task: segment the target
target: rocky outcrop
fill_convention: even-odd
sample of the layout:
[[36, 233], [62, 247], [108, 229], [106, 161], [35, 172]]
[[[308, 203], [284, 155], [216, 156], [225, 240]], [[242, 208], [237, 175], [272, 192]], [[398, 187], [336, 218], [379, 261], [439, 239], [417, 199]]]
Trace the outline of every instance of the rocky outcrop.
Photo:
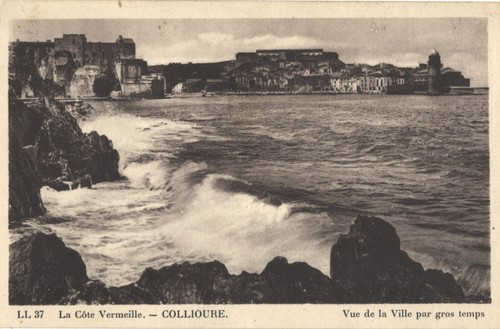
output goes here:
[[255, 285], [253, 291], [259, 292], [263, 297], [259, 302], [268, 303], [325, 303], [340, 302], [343, 297], [343, 293], [339, 287], [320, 271], [303, 262], [298, 262], [289, 264], [285, 258], [281, 257], [277, 257], [269, 262], [261, 274], [257, 284], [253, 283], [249, 286]]
[[[136, 294], [140, 290], [140, 299], [123, 299], [115, 300], [116, 303], [140, 303], [147, 299], [164, 304], [190, 304], [197, 303], [210, 304], [231, 303], [235, 304], [244, 303], [330, 303], [336, 301], [335, 289], [328, 277], [305, 263], [295, 263], [289, 264], [285, 258], [277, 257], [269, 263], [261, 274], [252, 274], [244, 272], [238, 276], [229, 274], [224, 264], [216, 261], [205, 263], [191, 264], [187, 263], [165, 267], [159, 270], [147, 269], [134, 286]], [[115, 288], [113, 292], [115, 296], [121, 295], [122, 288]], [[129, 291], [130, 285], [125, 290]]]
[[10, 177], [9, 186], [9, 222], [15, 221], [24, 217], [40, 215], [44, 210], [40, 197], [40, 186], [46, 185], [59, 191], [68, 190], [80, 187], [86, 187], [91, 188], [93, 183], [116, 180], [121, 178], [118, 169], [119, 155], [108, 138], [93, 131], [87, 134], [82, 132], [76, 120], [65, 108], [62, 104], [45, 98], [45, 100], [28, 105], [14, 99], [9, 100], [9, 173]]
[[466, 299], [462, 290], [451, 274], [432, 269], [424, 271], [422, 265], [410, 259], [406, 253], [400, 249], [400, 243], [394, 227], [381, 219], [374, 217], [359, 216], [351, 227], [349, 233], [340, 237], [332, 249], [331, 260], [332, 279], [305, 263], [299, 262], [290, 264], [284, 257], [275, 257], [260, 274], [243, 272], [239, 275], [230, 274], [223, 263], [216, 261], [192, 264], [186, 263], [167, 266], [157, 270], [149, 268], [145, 270], [137, 282], [125, 286], [108, 288], [100, 281], [89, 280], [81, 257], [73, 250], [68, 248], [54, 235], [49, 236], [39, 233], [22, 239], [11, 245], [9, 287], [11, 304], [75, 304], [79, 303], [94, 304], [192, 304], [309, 303], [402, 303], [481, 302], [489, 301], [477, 296]]
[[40, 131], [37, 142], [40, 172], [45, 181], [49, 182], [59, 178], [63, 181], [74, 181], [88, 174], [94, 183], [105, 181], [111, 181], [119, 179], [118, 164], [119, 157], [118, 152], [114, 149], [110, 140], [105, 135], [99, 135], [95, 130], [85, 135], [80, 129], [75, 118], [65, 110], [61, 104], [55, 103], [49, 109], [43, 108], [38, 109], [43, 113], [45, 119]]
[[12, 243], [10, 247], [9, 266], [9, 302], [13, 305], [38, 304], [55, 304], [67, 296], [83, 289], [88, 279], [85, 266], [80, 255], [75, 251], [66, 247], [62, 241], [55, 235], [48, 235], [37, 233]]
[[[35, 151], [29, 144], [33, 144], [42, 122], [42, 118], [37, 113], [30, 111], [25, 107], [20, 107], [17, 112], [9, 111], [9, 223], [17, 222], [25, 217], [37, 216], [45, 213], [45, 208], [41, 199], [40, 192], [41, 177], [38, 174], [36, 164]], [[10, 103], [9, 108], [14, 104]]]
[[251, 274], [244, 272], [239, 275], [231, 275], [223, 264], [217, 261], [193, 264], [186, 263], [163, 267], [158, 270], [146, 269], [136, 283], [120, 287], [107, 288], [102, 282], [89, 280], [81, 257], [73, 250], [68, 248], [54, 235], [36, 234], [20, 240], [11, 245], [10, 262], [10, 304], [75, 304], [79, 303], [94, 304], [174, 304], [271, 303], [326, 303], [339, 302], [341, 294], [335, 290], [329, 278], [317, 270], [304, 263], [295, 263], [289, 264], [285, 258], [277, 257], [269, 263], [261, 274]]
[[49, 180], [59, 178], [71, 181], [82, 179], [88, 180], [89, 175], [93, 183], [120, 179], [118, 168], [119, 154], [113, 147], [112, 142], [104, 135], [99, 135], [95, 130], [87, 134], [82, 132], [76, 120], [65, 108], [62, 104], [55, 102], [47, 106], [34, 106], [30, 108], [40, 113], [44, 121], [40, 128], [35, 144], [38, 150], [37, 155], [42, 177]]
[[9, 128], [9, 224], [18, 223], [23, 217], [28, 217], [39, 216], [45, 212], [45, 208], [42, 201], [40, 193], [40, 187], [41, 181], [36, 169], [35, 164], [27, 153], [20, 145], [12, 128]]
[[61, 95], [65, 95], [67, 83], [71, 78], [76, 67], [71, 54], [69, 51], [55, 51], [53, 45], [42, 42], [27, 44], [29, 43], [17, 42], [9, 46], [9, 78], [12, 82], [16, 96], [23, 98], [28, 97], [35, 97], [48, 94]]
[[456, 282], [452, 275], [438, 270], [424, 270], [421, 264], [414, 261], [405, 252], [400, 249], [400, 240], [394, 227], [380, 218], [364, 216], [358, 216], [346, 235], [341, 235], [331, 251], [331, 277], [333, 282], [338, 284], [349, 294], [352, 301], [362, 303], [419, 303], [452, 302], [465, 302], [465, 297], [463, 290]]

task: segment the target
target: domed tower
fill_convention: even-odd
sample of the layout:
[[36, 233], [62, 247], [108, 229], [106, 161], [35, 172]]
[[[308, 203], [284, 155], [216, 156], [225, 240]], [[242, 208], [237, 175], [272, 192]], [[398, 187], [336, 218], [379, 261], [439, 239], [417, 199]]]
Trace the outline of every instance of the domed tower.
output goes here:
[[441, 94], [440, 77], [440, 71], [442, 66], [440, 58], [440, 55], [436, 49], [434, 49], [429, 53], [428, 68], [428, 93], [434, 95]]

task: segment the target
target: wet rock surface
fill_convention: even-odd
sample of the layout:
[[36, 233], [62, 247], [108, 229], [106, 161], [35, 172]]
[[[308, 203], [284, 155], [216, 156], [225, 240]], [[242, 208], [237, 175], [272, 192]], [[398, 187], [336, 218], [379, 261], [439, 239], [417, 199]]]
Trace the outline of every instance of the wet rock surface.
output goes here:
[[82, 290], [88, 280], [86, 272], [86, 267], [79, 253], [72, 249], [66, 247], [64, 243], [54, 234], [48, 235], [41, 233], [36, 233], [10, 244], [9, 269], [9, 303], [13, 305], [38, 304], [55, 304], [65, 297]]
[[78, 253], [64, 245], [56, 236], [39, 233], [24, 238], [11, 245], [10, 262], [9, 299], [11, 304], [196, 304], [239, 304], [262, 303], [270, 304], [315, 303], [396, 303], [489, 302], [480, 296], [466, 297], [452, 275], [435, 269], [424, 270], [422, 265], [412, 260], [400, 247], [399, 239], [393, 226], [379, 218], [358, 215], [348, 234], [340, 236], [337, 243], [332, 247], [331, 262], [332, 280], [316, 269], [303, 262], [289, 263], [284, 257], [275, 257], [260, 274], [243, 272], [238, 275], [230, 274], [224, 264], [217, 261], [192, 264], [188, 263], [176, 264], [158, 269], [147, 268], [136, 283], [119, 287], [106, 287], [102, 282], [87, 278], [85, 266]]
[[41, 177], [38, 174], [36, 163], [36, 149], [23, 147], [31, 142], [35, 139], [36, 133], [42, 121], [41, 117], [29, 111], [24, 107], [20, 107], [19, 111], [14, 114], [9, 111], [9, 224], [20, 221], [22, 218], [41, 215], [45, 212], [45, 208], [41, 199], [40, 192]]
[[108, 138], [93, 131], [87, 134], [82, 132], [77, 121], [73, 116], [61, 103], [46, 98], [28, 105], [14, 99], [9, 99], [9, 223], [21, 221], [23, 217], [32, 217], [37, 216], [45, 212], [40, 195], [40, 187], [46, 185], [58, 191], [65, 191], [80, 187], [91, 188], [94, 183], [117, 180], [121, 178], [118, 168], [119, 155]]
[[89, 174], [93, 183], [120, 179], [118, 168], [119, 155], [112, 145], [111, 141], [105, 135], [99, 135], [95, 130], [87, 134], [82, 132], [75, 118], [59, 103], [53, 103], [50, 108], [42, 107], [34, 108], [42, 113], [44, 120], [37, 139], [39, 165], [41, 174], [45, 181], [49, 182], [59, 178], [64, 181], [75, 181]]
[[463, 290], [456, 282], [452, 275], [438, 270], [424, 270], [421, 264], [414, 261], [405, 252], [400, 249], [400, 241], [393, 226], [380, 218], [365, 216], [358, 216], [346, 235], [341, 235], [331, 251], [331, 275], [332, 281], [340, 285], [350, 295], [353, 302], [366, 303], [419, 303], [442, 302], [465, 302], [465, 297]]

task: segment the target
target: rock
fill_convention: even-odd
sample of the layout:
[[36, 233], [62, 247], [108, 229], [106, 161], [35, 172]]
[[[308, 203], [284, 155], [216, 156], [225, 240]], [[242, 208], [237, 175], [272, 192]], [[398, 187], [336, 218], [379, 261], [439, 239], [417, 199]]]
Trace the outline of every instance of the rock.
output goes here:
[[456, 283], [452, 275], [433, 270], [425, 272], [421, 264], [414, 261], [400, 248], [400, 241], [393, 226], [379, 218], [359, 215], [351, 226], [348, 234], [339, 236], [337, 243], [333, 245], [331, 252], [331, 276], [332, 280], [346, 290], [353, 302], [368, 303], [416, 303], [423, 302], [427, 303], [442, 302], [463, 302], [465, 297], [463, 291]]
[[122, 92], [120, 91], [113, 91], [110, 93], [110, 97], [114, 99], [117, 99], [122, 97]]
[[68, 184], [64, 182], [59, 178], [56, 178], [58, 179], [43, 182], [43, 185], [45, 185], [57, 191], [69, 191], [71, 188], [72, 187]]
[[438, 293], [444, 296], [463, 296], [464, 294], [462, 289], [457, 283], [454, 278], [452, 274], [443, 272], [443, 271], [435, 269], [427, 269], [424, 273], [425, 282], [432, 286]]
[[333, 285], [330, 279], [318, 270], [303, 262], [298, 262], [289, 264], [285, 257], [277, 257], [267, 264], [260, 276], [261, 282], [261, 292], [264, 298], [259, 302], [268, 303], [330, 303], [339, 299], [340, 296], [335, 294], [341, 290], [339, 290], [337, 286]]
[[85, 266], [80, 255], [74, 250], [66, 247], [64, 243], [54, 234], [48, 235], [39, 232], [10, 244], [9, 265], [9, 302], [13, 305], [32, 305], [55, 304], [69, 295], [82, 291], [88, 279]]
[[[23, 217], [36, 216], [46, 212], [40, 197], [40, 186], [46, 185], [58, 191], [66, 191], [79, 186], [91, 188], [93, 183], [122, 179], [118, 169], [119, 155], [108, 138], [93, 131], [88, 134], [82, 132], [76, 120], [66, 109], [62, 104], [54, 101], [49, 97], [44, 97], [40, 102], [27, 105], [15, 99], [9, 99], [9, 223], [19, 222]], [[78, 106], [85, 109], [85, 105]]]
[[91, 189], [92, 187], [92, 179], [90, 175], [86, 174], [80, 180], [80, 188], [87, 188]]
[[228, 300], [228, 287], [231, 281], [231, 277], [224, 264], [217, 261], [193, 264], [185, 263], [179, 265], [176, 264], [162, 268], [158, 270], [146, 269], [137, 283], [137, 287], [151, 294], [155, 300], [165, 304], [211, 304], [226, 303]]
[[[289, 264], [285, 258], [278, 257], [269, 263], [261, 274], [251, 274], [244, 272], [238, 276], [229, 274], [225, 266], [217, 261], [206, 263], [191, 264], [187, 263], [168, 266], [159, 270], [147, 269], [134, 287], [128, 285], [128, 289], [145, 292], [152, 296], [146, 295], [149, 300], [155, 300], [161, 303], [173, 303], [177, 304], [192, 303], [217, 304], [224, 303], [238, 304], [243, 303], [329, 303], [340, 300], [343, 296], [339, 287], [332, 283], [330, 279], [319, 271], [304, 263], [295, 263]], [[135, 299], [130, 295], [126, 299], [120, 298], [116, 303], [132, 303], [143, 302], [146, 298]], [[114, 288], [119, 290], [123, 288]]]
[[114, 303], [108, 289], [105, 284], [98, 280], [92, 280], [87, 282], [84, 286], [81, 291], [76, 291], [76, 292], [65, 297], [58, 302], [58, 304], [65, 305], [87, 304], [88, 305], [102, 305]]
[[74, 104], [66, 103], [65, 105], [65, 109], [79, 122], [83, 121], [95, 115], [94, 114], [95, 110], [90, 104], [86, 103], [75, 102]]
[[117, 82], [114, 74], [109, 70], [96, 65], [85, 65], [79, 68], [75, 71], [70, 84], [70, 94], [79, 97], [97, 96], [102, 97], [109, 96]]
[[118, 287], [110, 287], [109, 292], [114, 304], [160, 304], [160, 301], [149, 292], [145, 290], [140, 288], [134, 283], [129, 285]]
[[14, 132], [14, 136], [21, 147], [24, 147], [30, 145], [34, 145], [40, 129], [43, 123], [43, 118], [40, 113], [28, 107], [24, 103], [14, 100], [9, 100], [9, 127]]
[[40, 190], [40, 181], [35, 164], [32, 160], [29, 153], [22, 149], [17, 140], [16, 135], [11, 127], [9, 127], [9, 224], [20, 221], [23, 217], [32, 217], [42, 215], [46, 210], [41, 199]]
[[41, 112], [44, 120], [36, 140], [40, 173], [45, 180], [49, 181], [61, 178], [62, 180], [73, 181], [84, 179], [85, 186], [89, 186], [87, 174], [93, 183], [116, 180], [121, 178], [118, 168], [119, 155], [117, 151], [113, 149], [112, 142], [105, 136], [93, 131], [88, 134], [82, 132], [75, 118], [59, 103], [53, 103], [49, 109], [43, 106], [38, 106], [37, 110]]
[[96, 183], [104, 181], [112, 181], [120, 179], [121, 177], [118, 170], [119, 156], [118, 152], [114, 149], [111, 141], [104, 135], [100, 135], [95, 131], [91, 131], [86, 137], [86, 142], [89, 148], [85, 148], [82, 155], [85, 172], [90, 175], [92, 182]]
[[192, 264], [188, 263], [176, 264], [158, 269], [147, 268], [137, 282], [125, 286], [108, 288], [100, 281], [89, 281], [84, 263], [77, 252], [69, 248], [56, 236], [37, 233], [11, 244], [9, 264], [9, 302], [14, 305], [36, 304], [221, 304], [280, 303], [284, 304], [301, 303], [392, 303], [491, 302], [482, 296], [466, 296], [452, 275], [435, 269], [424, 270], [421, 264], [414, 261], [400, 248], [400, 241], [393, 226], [377, 217], [358, 216], [347, 234], [340, 236], [331, 253], [331, 279], [316, 269], [303, 262], [289, 263], [284, 257], [275, 257], [260, 274], [243, 272], [239, 275], [230, 274], [225, 265], [217, 261]]
[[80, 97], [91, 96], [96, 96], [94, 89], [95, 80], [99, 77], [103, 76], [103, 70], [99, 66], [93, 65], [86, 65], [79, 68], [75, 71], [70, 84], [70, 94], [74, 96]]
[[41, 180], [38, 173], [36, 151], [36, 146], [33, 145], [37, 134], [42, 122], [42, 118], [37, 113], [32, 111], [23, 104], [9, 98], [9, 225], [18, 222], [25, 217], [33, 217], [43, 214], [45, 210], [40, 194], [40, 186]]

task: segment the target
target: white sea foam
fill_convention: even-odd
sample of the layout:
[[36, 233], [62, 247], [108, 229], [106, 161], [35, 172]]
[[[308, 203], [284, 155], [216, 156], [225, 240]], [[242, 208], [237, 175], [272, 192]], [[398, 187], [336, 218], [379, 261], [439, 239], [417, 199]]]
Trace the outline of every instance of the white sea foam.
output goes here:
[[228, 192], [216, 188], [217, 179], [232, 179], [225, 175], [210, 175], [194, 186], [187, 178], [194, 172], [205, 168], [204, 164], [187, 163], [171, 175], [172, 191], [136, 188], [133, 181], [128, 182], [97, 184], [95, 189], [81, 189], [62, 193], [46, 188], [41, 192], [51, 216], [59, 216], [70, 220], [55, 225], [33, 222], [32, 226], [55, 231], [69, 246], [79, 251], [87, 264], [89, 275], [102, 280], [110, 285], [120, 285], [135, 281], [146, 267], [158, 267], [186, 261], [193, 262], [219, 260], [225, 263], [231, 273], [237, 273], [241, 271], [260, 272], [271, 259], [279, 255], [287, 257], [291, 261], [306, 261], [328, 274], [328, 253], [333, 237], [328, 237], [323, 242], [314, 237], [320, 229], [332, 230], [332, 222], [323, 214], [315, 215], [298, 213], [291, 216], [293, 205], [287, 204], [275, 206], [249, 194]]
[[[203, 138], [219, 138], [215, 136], [204, 136], [195, 124], [168, 120], [163, 118], [139, 117], [117, 113], [110, 115], [104, 114], [82, 124], [82, 129], [86, 132], [94, 130], [109, 137], [120, 154], [120, 171], [128, 180], [96, 184], [93, 189], [79, 189], [62, 193], [46, 188], [42, 189], [42, 197], [48, 209], [49, 221], [34, 221], [29, 224], [38, 229], [55, 231], [69, 246], [82, 253], [90, 277], [99, 279], [110, 285], [121, 285], [135, 281], [146, 267], [158, 267], [186, 261], [197, 262], [217, 259], [225, 263], [230, 272], [237, 273], [241, 271], [260, 272], [272, 258], [279, 255], [287, 257], [291, 261], [305, 261], [328, 274], [328, 256], [333, 236], [327, 236], [324, 240], [316, 238], [320, 230], [332, 231], [332, 222], [326, 214], [292, 214], [293, 204], [272, 205], [250, 194], [226, 191], [217, 187], [218, 180], [237, 180], [232, 176], [217, 174], [206, 174], [207, 164], [188, 161], [176, 168], [170, 165], [176, 147]], [[51, 224], [50, 217], [63, 218], [63, 222]]]
[[165, 164], [163, 161], [158, 160], [145, 163], [141, 163], [133, 162], [126, 165], [122, 170], [122, 174], [128, 178], [132, 186], [137, 188], [141, 187], [145, 187], [149, 189], [155, 189], [164, 188], [167, 186], [168, 178], [166, 171]]

